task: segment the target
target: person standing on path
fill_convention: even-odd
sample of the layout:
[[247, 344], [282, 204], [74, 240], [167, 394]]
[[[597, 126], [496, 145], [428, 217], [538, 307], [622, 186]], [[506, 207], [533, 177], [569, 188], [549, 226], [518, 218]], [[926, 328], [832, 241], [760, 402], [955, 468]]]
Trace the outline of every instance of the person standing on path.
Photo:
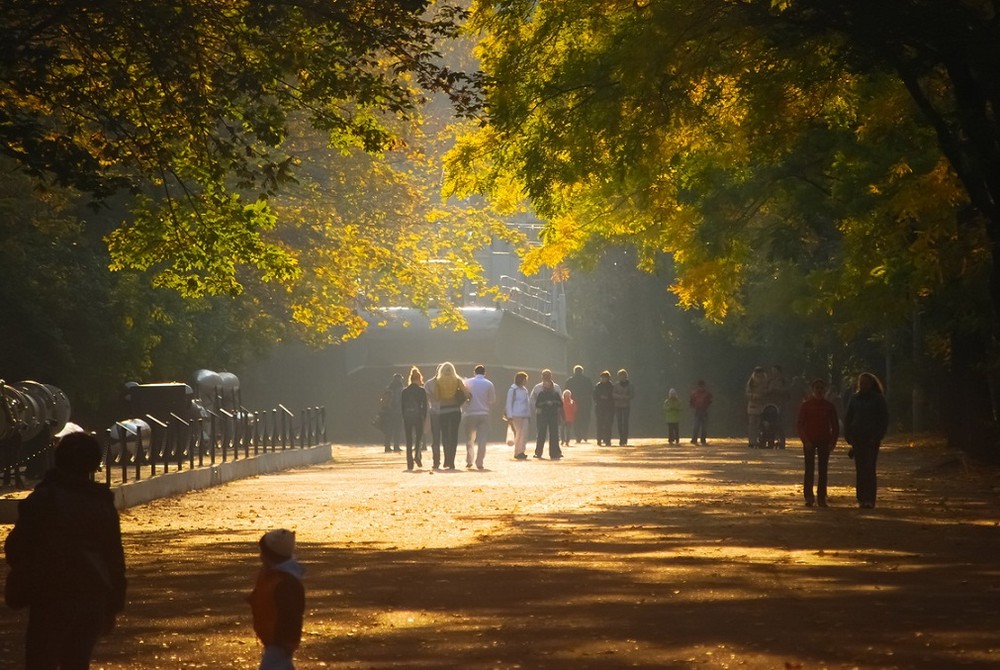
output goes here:
[[700, 442], [701, 445], [707, 445], [707, 434], [708, 412], [713, 400], [713, 397], [704, 380], [699, 380], [690, 395], [689, 404], [694, 413], [694, 424], [691, 441], [692, 445]]
[[435, 396], [439, 406], [439, 418], [443, 455], [443, 469], [454, 470], [458, 439], [458, 433], [462, 415], [462, 408], [468, 399], [467, 393], [463, 380], [459, 378], [453, 364], [449, 362], [445, 362], [439, 367], [434, 386]]
[[[802, 442], [805, 462], [803, 489], [805, 504], [811, 507], [815, 502], [821, 507], [827, 507], [827, 477], [829, 458], [839, 436], [839, 420], [835, 406], [826, 397], [826, 383], [821, 379], [816, 379], [810, 384], [811, 396], [802, 402], [797, 416], [797, 433]], [[815, 498], [813, 493], [814, 469], [818, 459], [818, 480], [816, 484]]]
[[[477, 469], [483, 470], [488, 438], [489, 414], [496, 401], [496, 393], [494, 385], [485, 375], [486, 371], [484, 365], [477, 365], [474, 369], [474, 377], [466, 381], [465, 384], [469, 399], [464, 411], [467, 435], [467, 468], [471, 468], [474, 462]], [[474, 443], [478, 448], [474, 452]]]
[[594, 404], [597, 427], [597, 442], [599, 446], [610, 446], [615, 409], [614, 400], [614, 385], [611, 380], [610, 371], [602, 371], [598, 382], [592, 391], [592, 397]]
[[410, 373], [408, 386], [401, 391], [401, 409], [403, 420], [406, 448], [407, 470], [412, 470], [414, 466], [422, 467], [421, 451], [424, 428], [428, 405], [426, 392], [422, 385], [422, 375], [417, 367], [412, 367]]
[[785, 449], [786, 443], [786, 423], [788, 419], [788, 407], [790, 395], [789, 384], [780, 365], [773, 365], [768, 376], [767, 390], [765, 396], [767, 404], [773, 404], [778, 410], [777, 430], [775, 437], [778, 446]]
[[561, 460], [562, 454], [559, 443], [559, 430], [562, 406], [562, 396], [559, 387], [553, 383], [550, 371], [544, 370], [542, 374], [542, 382], [534, 388], [533, 394], [538, 432], [534, 455], [535, 458], [542, 458], [546, 437], [548, 437], [550, 460]]
[[573, 424], [573, 435], [577, 443], [587, 442], [591, 415], [591, 404], [589, 400], [593, 392], [594, 382], [584, 374], [584, 369], [582, 365], [576, 365], [571, 376], [566, 381], [564, 388], [570, 390], [576, 402], [576, 414]]
[[756, 366], [753, 371], [745, 386], [745, 393], [747, 404], [748, 426], [748, 447], [755, 448], [760, 446], [761, 417], [766, 403], [766, 395], [768, 387], [768, 381], [765, 369], [761, 366]]
[[[553, 379], [553, 375], [550, 369], [543, 369], [540, 374], [541, 381], [533, 387], [530, 396], [531, 408], [533, 413], [537, 416], [537, 408], [536, 403], [538, 394], [547, 386], [551, 386], [561, 396], [562, 390], [559, 385], [554, 383]], [[541, 429], [536, 424], [536, 429]], [[558, 430], [557, 432], [557, 440], [558, 438]]]
[[679, 424], [682, 410], [681, 403], [676, 389], [670, 388], [663, 405], [664, 418], [668, 428], [668, 444], [679, 444], [680, 440], [679, 435]]
[[577, 417], [578, 406], [573, 396], [572, 392], [568, 389], [562, 390], [562, 409], [561, 438], [562, 444], [569, 446], [573, 430], [573, 425]]
[[383, 392], [381, 404], [384, 411], [384, 448], [386, 453], [400, 451], [403, 424], [400, 406], [401, 394], [403, 387], [402, 375], [396, 372]]
[[14, 609], [29, 608], [25, 650], [25, 669], [35, 670], [88, 668], [94, 647], [99, 637], [112, 632], [118, 614], [124, 609], [126, 588], [125, 565], [119, 518], [112, 494], [107, 485], [94, 482], [91, 478], [102, 462], [102, 447], [94, 436], [80, 431], [62, 436], [54, 452], [54, 468], [48, 471], [32, 493], [18, 505], [18, 518], [4, 545], [6, 560], [10, 568], [5, 587], [6, 604]]
[[440, 369], [440, 365], [434, 376], [425, 382], [424, 387], [428, 405], [428, 427], [430, 435], [433, 464], [433, 468], [438, 469], [441, 464], [441, 429], [439, 417], [440, 413], [440, 402], [437, 396], [436, 389], [437, 382], [436, 377]]
[[888, 412], [882, 385], [875, 375], [865, 371], [859, 375], [857, 382], [857, 390], [850, 400], [844, 417], [844, 438], [851, 445], [856, 471], [856, 495], [860, 508], [875, 508], [877, 494], [877, 481], [876, 468], [879, 449], [888, 427]]
[[527, 459], [526, 448], [526, 443], [531, 414], [531, 407], [530, 394], [526, 387], [528, 377], [526, 372], [520, 371], [515, 374], [514, 382], [507, 392], [505, 407], [505, 416], [514, 434], [514, 459], [523, 460]]
[[301, 641], [305, 604], [305, 593], [302, 581], [305, 569], [294, 559], [295, 533], [286, 529], [277, 529], [266, 532], [258, 542], [262, 565], [253, 590], [247, 599], [251, 607], [254, 631], [264, 648], [259, 670], [294, 670], [293, 656]]
[[628, 446], [630, 409], [634, 394], [634, 387], [629, 380], [628, 373], [625, 369], [619, 369], [618, 374], [618, 381], [614, 384], [613, 391], [614, 408], [619, 438], [619, 446]]

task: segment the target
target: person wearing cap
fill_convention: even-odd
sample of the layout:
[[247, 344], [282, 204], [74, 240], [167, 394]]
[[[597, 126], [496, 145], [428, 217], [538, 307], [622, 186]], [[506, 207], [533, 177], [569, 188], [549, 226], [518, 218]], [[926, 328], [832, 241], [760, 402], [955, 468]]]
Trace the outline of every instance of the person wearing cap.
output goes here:
[[305, 595], [302, 580], [304, 569], [294, 558], [295, 546], [295, 532], [285, 529], [277, 529], [266, 532], [258, 542], [262, 564], [253, 590], [248, 597], [252, 613], [254, 631], [264, 646], [260, 670], [294, 670], [293, 656], [300, 643], [305, 605]]
[[10, 568], [5, 587], [5, 599], [8, 606], [17, 609], [28, 607], [24, 668], [31, 670], [41, 668], [88, 668], [97, 639], [114, 629], [116, 617], [124, 608], [126, 588], [125, 563], [118, 513], [109, 486], [91, 480], [102, 460], [102, 447], [94, 436], [84, 432], [74, 432], [61, 437], [54, 453], [54, 464], [29, 496], [18, 505], [18, 518], [4, 545], [6, 560]]

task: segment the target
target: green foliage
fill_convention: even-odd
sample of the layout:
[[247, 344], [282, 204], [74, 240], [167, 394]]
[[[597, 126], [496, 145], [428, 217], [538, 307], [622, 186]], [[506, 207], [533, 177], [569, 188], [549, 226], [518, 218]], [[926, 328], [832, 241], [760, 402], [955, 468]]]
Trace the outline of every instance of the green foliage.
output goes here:
[[436, 40], [453, 32], [458, 11], [446, 6], [431, 13], [427, 0], [269, 3], [219, 1], [191, 3], [157, 1], [134, 4], [12, 1], [5, 3], [0, 28], [0, 146], [35, 177], [70, 186], [102, 198], [124, 187], [142, 195], [135, 218], [108, 238], [114, 267], [152, 271], [158, 284], [192, 297], [240, 293], [247, 271], [266, 281], [289, 283], [299, 277], [293, 254], [267, 237], [275, 217], [266, 201], [292, 179], [296, 162], [285, 146], [291, 113], [300, 113], [326, 133], [329, 145], [343, 151], [382, 152], [399, 142], [391, 121], [412, 116], [422, 98], [420, 91], [461, 86], [460, 77], [434, 64]]
[[[824, 31], [795, 10], [824, 3], [785, 3], [786, 13], [768, 3], [671, 1], [650, 3], [568, 1], [523, 3], [480, 1], [473, 6], [471, 28], [482, 33], [485, 123], [450, 154], [447, 188], [457, 194], [482, 193], [504, 206], [531, 204], [548, 222], [542, 245], [525, 259], [528, 270], [574, 261], [584, 266], [604, 246], [628, 241], [638, 247], [640, 266], [652, 267], [658, 254], [671, 254], [678, 276], [671, 289], [681, 304], [751, 335], [793, 314], [800, 326], [834, 333], [847, 340], [906, 326], [914, 310], [947, 296], [964, 315], [981, 308], [989, 254], [983, 218], [961, 215], [971, 200], [966, 180], [942, 156], [939, 133], [925, 125], [910, 88], [884, 60], [862, 59], [857, 37], [831, 19]], [[946, 319], [931, 326], [944, 331], [956, 324]], [[964, 293], [952, 289], [959, 285], [980, 287]]]

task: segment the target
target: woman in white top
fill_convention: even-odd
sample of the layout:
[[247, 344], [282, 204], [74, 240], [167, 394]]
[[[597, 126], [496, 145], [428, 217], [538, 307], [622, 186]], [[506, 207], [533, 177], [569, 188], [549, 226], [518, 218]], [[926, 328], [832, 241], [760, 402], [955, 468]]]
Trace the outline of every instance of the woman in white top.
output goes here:
[[528, 376], [524, 371], [516, 372], [514, 382], [508, 389], [505, 408], [505, 417], [513, 432], [515, 449], [514, 458], [518, 460], [523, 460], [527, 459], [526, 450], [526, 443], [531, 413], [530, 394], [526, 387]]

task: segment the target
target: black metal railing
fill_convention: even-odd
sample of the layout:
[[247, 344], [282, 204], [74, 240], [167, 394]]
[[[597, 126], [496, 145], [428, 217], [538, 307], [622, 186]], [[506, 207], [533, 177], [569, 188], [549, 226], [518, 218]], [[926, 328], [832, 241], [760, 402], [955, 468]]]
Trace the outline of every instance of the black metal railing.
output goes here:
[[172, 413], [163, 419], [148, 414], [142, 419], [150, 426], [147, 434], [130, 422], [118, 422], [116, 432], [107, 431], [104, 464], [104, 478], [109, 485], [136, 481], [162, 473], [205, 467], [252, 457], [264, 453], [317, 446], [326, 442], [326, 407], [312, 407], [301, 410], [298, 416], [282, 404], [272, 410], [253, 412], [242, 408], [238, 411], [220, 410], [216, 412], [205, 410], [205, 416], [194, 419], [185, 419]]

